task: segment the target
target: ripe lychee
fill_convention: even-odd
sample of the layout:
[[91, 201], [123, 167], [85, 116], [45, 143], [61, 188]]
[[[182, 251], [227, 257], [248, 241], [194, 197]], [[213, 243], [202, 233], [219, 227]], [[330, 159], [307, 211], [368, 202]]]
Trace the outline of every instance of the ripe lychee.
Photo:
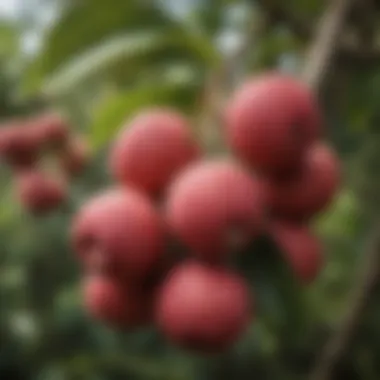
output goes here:
[[75, 249], [83, 261], [85, 265], [97, 265], [105, 267], [111, 272], [121, 276], [143, 279], [155, 266], [161, 259], [164, 252], [165, 239], [163, 225], [151, 202], [140, 193], [127, 189], [111, 189], [89, 200], [80, 210], [74, 221], [72, 233], [73, 244]]
[[23, 125], [21, 120], [20, 122], [13, 122], [0, 129], [0, 157], [13, 168], [17, 170], [22, 169], [29, 168], [35, 164], [38, 158], [40, 148], [37, 140], [34, 135], [28, 127]]
[[252, 303], [250, 299], [249, 290], [244, 280], [238, 275], [221, 268], [206, 266], [195, 262], [187, 261], [174, 268], [160, 290], [156, 306], [156, 322], [164, 334], [175, 343], [185, 348], [202, 352], [211, 352], [222, 351], [235, 343], [247, 327], [251, 319]]
[[54, 210], [64, 202], [67, 196], [67, 189], [64, 182], [54, 178], [51, 178], [45, 173], [35, 170], [26, 170], [24, 171], [16, 172], [15, 183], [19, 200], [25, 209], [32, 213], [32, 214], [39, 215], [45, 214]]
[[270, 233], [273, 239], [284, 256], [295, 276], [304, 284], [309, 284], [314, 281], [322, 269], [324, 261], [321, 244], [317, 237], [312, 233], [308, 226], [284, 221], [277, 221], [273, 223]]
[[83, 300], [86, 311], [90, 314], [90, 316], [113, 327], [120, 328], [128, 328], [139, 327], [150, 323], [153, 318], [153, 293], [145, 292], [137, 286], [125, 282], [121, 282], [120, 279], [98, 275], [91, 275], [85, 278], [83, 285]]
[[308, 150], [302, 170], [298, 175], [290, 179], [276, 180], [269, 180], [267, 188], [267, 199], [270, 207], [274, 214], [291, 219], [298, 220], [308, 220], [316, 214], [324, 209], [332, 200], [338, 189], [340, 180], [340, 171], [338, 159], [332, 149], [324, 143], [318, 143]]
[[113, 175], [120, 182], [137, 188], [155, 196], [161, 194], [175, 174], [185, 166], [197, 158], [199, 154], [198, 148], [191, 135], [190, 126], [185, 118], [175, 111], [164, 109], [152, 109], [139, 114], [126, 128], [122, 130], [115, 143], [110, 156], [110, 168]]
[[64, 118], [64, 117], [57, 113], [48, 113], [37, 117], [30, 121], [32, 130], [41, 147], [52, 149], [59, 149], [65, 146], [68, 140], [69, 135], [69, 131], [68, 122]]
[[194, 255], [206, 260], [220, 262], [232, 251], [243, 248], [260, 230], [264, 215], [263, 197], [261, 184], [237, 164], [226, 160], [214, 160], [201, 162], [192, 165], [179, 175], [170, 187], [166, 204], [166, 217], [172, 232], [190, 248]]
[[252, 167], [265, 174], [276, 175], [282, 175], [297, 169], [305, 151], [314, 140], [319, 136], [321, 127], [321, 117], [318, 105], [311, 92], [304, 84], [287, 75], [273, 73], [260, 76], [247, 82], [236, 92], [227, 108], [225, 121], [227, 141], [237, 155]]

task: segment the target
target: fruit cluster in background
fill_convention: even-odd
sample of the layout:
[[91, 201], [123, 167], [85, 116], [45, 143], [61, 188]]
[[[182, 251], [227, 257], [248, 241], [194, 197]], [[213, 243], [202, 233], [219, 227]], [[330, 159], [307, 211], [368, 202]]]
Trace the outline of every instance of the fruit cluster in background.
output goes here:
[[306, 286], [316, 278], [323, 265], [323, 247], [310, 228], [311, 219], [326, 208], [337, 192], [340, 180], [339, 163], [332, 148], [322, 140], [323, 120], [318, 104], [306, 86], [292, 77], [271, 73], [250, 79], [233, 94], [224, 111], [223, 131], [227, 145], [232, 153], [231, 157], [208, 157], [198, 146], [191, 133], [189, 122], [175, 110], [160, 108], [148, 109], [140, 113], [120, 132], [110, 152], [109, 167], [117, 185], [94, 196], [78, 212], [73, 222], [72, 242], [84, 271], [83, 292], [85, 309], [95, 318], [115, 328], [129, 329], [155, 324], [167, 339], [181, 347], [202, 352], [220, 351], [234, 344], [245, 331], [255, 314], [254, 297], [245, 279], [231, 264], [237, 255], [248, 254], [243, 250], [262, 234], [271, 238], [299, 281]]
[[[13, 174], [15, 190], [19, 201], [26, 210], [35, 215], [41, 215], [51, 212], [61, 205], [67, 199], [68, 181], [83, 172], [89, 158], [89, 150], [85, 139], [72, 131], [64, 118], [57, 114], [45, 114], [37, 117], [6, 122], [0, 129], [0, 161], [9, 166]], [[56, 165], [55, 170], [47, 168], [53, 161]]]

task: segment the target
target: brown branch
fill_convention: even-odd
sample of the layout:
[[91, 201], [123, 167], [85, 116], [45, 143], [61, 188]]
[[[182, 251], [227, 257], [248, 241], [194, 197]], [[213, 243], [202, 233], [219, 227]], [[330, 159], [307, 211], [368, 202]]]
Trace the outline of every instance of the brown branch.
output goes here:
[[361, 323], [362, 318], [369, 305], [371, 297], [375, 289], [379, 285], [380, 279], [380, 223], [377, 223], [374, 232], [370, 237], [368, 246], [366, 250], [366, 256], [363, 269], [358, 281], [354, 286], [352, 298], [348, 301], [348, 309], [345, 316], [339, 325], [338, 329], [327, 344], [322, 353], [317, 365], [309, 380], [329, 380], [333, 379], [333, 374], [337, 365], [347, 351], [352, 342]]
[[[363, 315], [367, 308], [373, 291], [378, 284], [380, 276], [380, 224], [376, 226], [374, 234], [371, 238], [364, 269], [354, 288], [354, 293], [352, 298], [349, 303], [349, 308], [342, 321], [338, 329], [327, 343], [315, 368], [310, 376], [310, 380], [329, 380], [333, 379], [333, 374], [336, 367], [346, 352], [356, 334], [357, 330], [360, 325]], [[344, 29], [347, 19], [348, 12], [353, 4], [353, 0], [335, 0], [330, 4], [321, 20], [317, 31], [315, 40], [310, 49], [303, 73], [304, 80], [316, 91], [320, 89], [325, 80], [329, 69], [333, 62], [336, 53], [339, 48], [340, 38]]]
[[[255, 0], [255, 1], [263, 12], [269, 16], [273, 24], [281, 23], [285, 25], [303, 41], [307, 41], [313, 36], [314, 26], [312, 22], [308, 22], [302, 17], [293, 12], [285, 2], [281, 0]], [[344, 39], [342, 35], [342, 39], [337, 47], [337, 52], [342, 63], [346, 61], [351, 64], [373, 65], [379, 62], [380, 56], [380, 48], [366, 46], [364, 50], [362, 46], [358, 45]]]
[[334, 0], [336, 1], [331, 1], [324, 15], [323, 15], [316, 31], [316, 38], [309, 51], [304, 68], [303, 74], [303, 78], [317, 93], [324, 82], [329, 68], [340, 44], [340, 37], [344, 29], [347, 14], [353, 2], [352, 0]]

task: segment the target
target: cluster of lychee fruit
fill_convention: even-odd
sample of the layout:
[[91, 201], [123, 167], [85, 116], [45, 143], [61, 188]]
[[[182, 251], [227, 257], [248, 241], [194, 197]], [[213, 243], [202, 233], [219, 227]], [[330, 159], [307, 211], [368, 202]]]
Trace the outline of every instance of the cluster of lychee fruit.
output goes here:
[[72, 233], [72, 242], [82, 265], [84, 274], [83, 293], [85, 309], [95, 318], [115, 328], [129, 329], [154, 323], [168, 339], [180, 347], [201, 352], [221, 351], [233, 344], [246, 329], [253, 316], [253, 297], [244, 277], [231, 267], [231, 259], [238, 254], [246, 254], [245, 247], [261, 235], [271, 236], [301, 284], [308, 284], [316, 278], [322, 266], [323, 258], [321, 245], [309, 228], [309, 221], [331, 202], [339, 184], [339, 163], [331, 147], [321, 140], [322, 120], [320, 109], [310, 90], [301, 82], [284, 74], [269, 73], [249, 80], [232, 96], [225, 110], [224, 127], [226, 141], [233, 153], [231, 158], [206, 157], [197, 146], [188, 121], [176, 111], [165, 108], [148, 109], [140, 113], [121, 131], [110, 152], [109, 167], [118, 185], [90, 199], [75, 216]]
[[[66, 200], [68, 180], [82, 172], [86, 165], [89, 157], [89, 151], [85, 139], [81, 136], [72, 133], [66, 120], [58, 114], [49, 113], [30, 118], [7, 121], [0, 127], [0, 160], [11, 168], [14, 180], [15, 189], [19, 202], [29, 212], [35, 215], [43, 215], [56, 209]], [[44, 164], [52, 162], [53, 157], [59, 170], [54, 172]]]

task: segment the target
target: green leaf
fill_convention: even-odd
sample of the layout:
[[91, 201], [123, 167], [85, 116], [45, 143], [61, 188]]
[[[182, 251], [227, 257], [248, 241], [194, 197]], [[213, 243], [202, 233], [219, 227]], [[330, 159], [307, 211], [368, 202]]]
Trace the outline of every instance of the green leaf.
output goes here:
[[305, 292], [295, 278], [289, 267], [283, 259], [279, 249], [269, 237], [265, 236], [255, 241], [242, 256], [238, 266], [245, 276], [251, 279], [253, 286], [257, 303], [257, 308], [265, 324], [276, 332], [277, 335], [287, 340], [291, 335], [294, 342], [298, 339], [302, 339], [302, 334], [311, 321], [309, 305], [306, 301]]
[[166, 26], [171, 20], [156, 8], [143, 5], [137, 1], [127, 1], [109, 0], [105, 2], [86, 0], [79, 2], [73, 2], [63, 11], [60, 17], [50, 30], [43, 45], [43, 49], [25, 73], [24, 84], [24, 90], [28, 92], [36, 89], [44, 76], [50, 74], [64, 63], [86, 50], [97, 45], [101, 41], [115, 35], [141, 29], [146, 27], [153, 28], [157, 26]]
[[[84, 82], [94, 81], [98, 78], [103, 79], [104, 74], [112, 77], [113, 75], [120, 76], [120, 71], [116, 69], [122, 65], [123, 77], [128, 76], [131, 80], [136, 80], [141, 69], [141, 65], [132, 64], [138, 59], [142, 62], [146, 62], [148, 66], [152, 69], [152, 62], [157, 63], [156, 54], [162, 52], [179, 52], [185, 48], [190, 51], [188, 55], [191, 55], [192, 46], [196, 47], [196, 41], [192, 41], [190, 36], [186, 42], [187, 35], [175, 35], [147, 30], [111, 38], [103, 43], [75, 58], [45, 81], [43, 88], [44, 93], [48, 96], [54, 96], [61, 95], [67, 92], [73, 91]], [[199, 61], [202, 59], [209, 59], [210, 66], [214, 60], [209, 53], [209, 57], [195, 57], [203, 54], [195, 50], [193, 62]]]
[[143, 54], [152, 49], [160, 49], [166, 41], [168, 36], [152, 31], [144, 31], [129, 35], [125, 35], [114, 37], [76, 57], [47, 79], [43, 86], [43, 91], [46, 95], [54, 96], [72, 90], [82, 82], [98, 75], [121, 59], [127, 60]]
[[[69, 8], [52, 28], [44, 44], [43, 50], [25, 72], [23, 84], [21, 91], [27, 95], [38, 90], [42, 82], [46, 77], [50, 77], [47, 87], [58, 88], [68, 77], [72, 86], [76, 83], [75, 79], [81, 78], [84, 74], [89, 75], [124, 57], [132, 57], [141, 54], [141, 49], [147, 53], [152, 50], [161, 51], [169, 45], [171, 51], [165, 50], [164, 57], [169, 61], [173, 55], [198, 61], [206, 65], [218, 63], [219, 55], [211, 41], [205, 36], [187, 28], [154, 6], [144, 2], [111, 0], [106, 2], [91, 1], [87, 0]], [[157, 63], [155, 57], [149, 57], [149, 64]], [[124, 58], [123, 64], [129, 69]], [[132, 75], [139, 69], [138, 65]]]

